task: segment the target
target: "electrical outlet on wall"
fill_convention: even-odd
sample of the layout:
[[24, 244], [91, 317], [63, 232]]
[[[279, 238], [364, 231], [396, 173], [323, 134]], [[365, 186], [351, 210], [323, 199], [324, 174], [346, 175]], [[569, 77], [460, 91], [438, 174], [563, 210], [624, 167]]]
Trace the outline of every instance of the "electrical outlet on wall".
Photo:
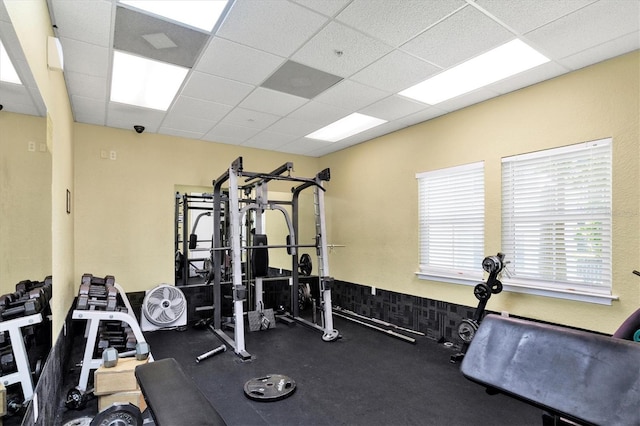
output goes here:
[[110, 160], [115, 160], [117, 159], [117, 155], [115, 150], [111, 150], [109, 153], [109, 156]]
[[35, 152], [36, 150], [36, 143], [33, 141], [29, 141], [28, 144], [28, 151], [31, 152]]

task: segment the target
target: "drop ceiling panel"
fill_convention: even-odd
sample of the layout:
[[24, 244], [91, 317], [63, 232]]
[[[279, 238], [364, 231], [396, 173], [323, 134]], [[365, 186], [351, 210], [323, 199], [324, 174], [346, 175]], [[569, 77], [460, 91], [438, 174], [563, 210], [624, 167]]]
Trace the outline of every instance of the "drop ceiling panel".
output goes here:
[[436, 106], [440, 109], [451, 112], [479, 103], [497, 96], [498, 93], [485, 88], [481, 88], [474, 91], [440, 103]]
[[172, 114], [162, 121], [161, 127], [164, 128], [199, 133], [201, 136], [208, 132], [216, 123], [216, 121], [203, 119], [185, 115]]
[[204, 135], [198, 132], [186, 131], [168, 128], [160, 127], [157, 133], [173, 136], [184, 138], [193, 139], [199, 139]]
[[531, 85], [541, 80], [547, 80], [563, 74], [567, 72], [566, 68], [554, 62], [549, 62], [533, 69], [516, 75], [488, 86], [487, 89], [502, 94], [508, 93]]
[[390, 45], [396, 47], [406, 42], [419, 34], [429, 27], [466, 4], [463, 0], [443, 0], [435, 1], [413, 0], [403, 0], [401, 4], [395, 1], [383, 0], [354, 0], [335, 19], [357, 29]]
[[234, 106], [241, 102], [254, 88], [254, 86], [215, 76], [198, 72], [192, 72], [181, 94], [190, 97], [210, 101], [227, 105]]
[[312, 99], [332, 86], [343, 78], [293, 61], [287, 61], [266, 80], [262, 85], [263, 87], [307, 99]]
[[307, 155], [303, 153], [312, 153], [315, 151], [332, 147], [332, 144], [330, 143], [317, 140], [305, 138], [301, 138], [293, 141], [275, 150], [292, 154]]
[[288, 57], [294, 52], [327, 22], [328, 18], [311, 11], [297, 4], [279, 0], [263, 0], [259, 1], [238, 1], [232, 6], [231, 11], [217, 33], [220, 37], [284, 57]]
[[231, 106], [189, 97], [185, 96], [178, 96], [167, 117], [174, 115], [181, 115], [208, 120], [216, 122], [221, 119], [232, 110]]
[[250, 110], [261, 111], [283, 117], [308, 102], [308, 99], [303, 98], [272, 90], [259, 87], [246, 97], [238, 106]]
[[242, 146], [263, 149], [268, 149], [272, 150], [280, 147], [287, 144], [296, 138], [295, 136], [283, 134], [267, 130], [262, 132], [251, 138], [242, 144]]
[[241, 144], [261, 131], [259, 129], [240, 126], [224, 123], [220, 123], [201, 138], [204, 140], [228, 144], [237, 145]]
[[146, 128], [145, 132], [153, 133], [157, 132], [164, 117], [164, 112], [162, 111], [140, 108], [111, 102], [108, 106], [107, 111], [107, 126], [132, 130], [134, 125], [144, 125]]
[[221, 122], [221, 124], [228, 124], [257, 129], [265, 129], [280, 119], [281, 117], [271, 114], [249, 110], [242, 108], [234, 108]]
[[[114, 48], [156, 60], [190, 68], [194, 65], [209, 37], [206, 34], [135, 11], [117, 6], [114, 35]], [[159, 40], [163, 40], [171, 47], [163, 48], [156, 48], [146, 36], [155, 36]]]
[[61, 38], [61, 43], [63, 47], [64, 61], [64, 65], [65, 71], [70, 71], [100, 77], [107, 78], [109, 73], [110, 59], [109, 61], [110, 53], [109, 48], [83, 42], [72, 39], [65, 38]]
[[316, 101], [346, 109], [353, 110], [358, 110], [386, 97], [393, 93], [381, 90], [349, 80], [344, 80], [326, 91], [315, 98]]
[[346, 107], [334, 106], [329, 105], [315, 101], [311, 101], [301, 107], [287, 116], [289, 118], [295, 120], [300, 120], [304, 122], [314, 123], [319, 126], [314, 130], [339, 119], [349, 114], [350, 110]]
[[336, 22], [332, 22], [323, 29], [291, 57], [295, 61], [341, 77], [347, 77], [353, 74], [363, 67], [370, 64], [392, 50], [390, 46]]
[[401, 49], [441, 67], [450, 67], [487, 51], [515, 38], [515, 35], [473, 7], [467, 6], [426, 31], [411, 41], [402, 46]]
[[395, 50], [353, 75], [350, 79], [382, 90], [393, 92], [399, 92], [441, 71], [441, 69], [425, 61], [398, 50]]
[[476, 0], [476, 3], [482, 8], [497, 18], [502, 22], [520, 34], [523, 34], [544, 25], [594, 2], [595, 0], [557, 0], [545, 2], [542, 8], [540, 0], [522, 0], [508, 2], [503, 0]]
[[285, 60], [281, 57], [220, 38], [214, 37], [204, 52], [200, 60], [195, 68], [198, 71], [234, 80], [255, 85], [259, 85], [281, 65]]
[[0, 102], [3, 106], [3, 110], [18, 113], [37, 116], [42, 115], [33, 103], [28, 90], [25, 86], [16, 84], [0, 82]]
[[102, 100], [96, 100], [96, 99], [79, 96], [71, 96], [71, 102], [74, 113], [74, 120], [77, 122], [85, 123], [103, 126], [106, 124], [106, 103]]
[[618, 56], [630, 51], [637, 50], [640, 48], [640, 32], [637, 31], [627, 35], [582, 51], [574, 55], [563, 58], [561, 62], [571, 69], [575, 70], [601, 61], [607, 58]]
[[425, 109], [429, 106], [397, 95], [393, 95], [360, 110], [360, 113], [389, 121], [395, 120], [400, 118], [417, 112]]
[[[267, 131], [275, 132], [276, 133], [289, 135], [293, 137], [302, 137], [313, 132], [322, 126], [316, 123], [304, 121], [297, 119], [293, 119], [285, 117], [279, 120], [267, 128]], [[331, 121], [327, 121], [328, 124]]]
[[73, 91], [69, 90], [69, 92], [73, 95], [89, 98], [104, 100], [108, 95], [107, 89], [108, 83], [107, 79], [103, 77], [97, 77], [92, 75], [79, 73], [70, 71], [65, 71], [65, 76], [69, 81], [73, 81]]
[[640, 2], [636, 1], [616, 0], [608, 0], [594, 3], [531, 32], [526, 34], [526, 37], [539, 45], [544, 46], [544, 50], [557, 58], [563, 58], [576, 53], [637, 31], [640, 24]]
[[306, 7], [329, 17], [333, 17], [347, 5], [351, 0], [325, 0], [321, 1], [313, 0], [291, 0], [296, 3], [302, 5]]
[[52, 22], [57, 27], [56, 32], [59, 37], [68, 38], [104, 47], [109, 47], [111, 43], [111, 29], [113, 2], [111, 1], [97, 0], [89, 2], [85, 2], [74, 0], [52, 0], [54, 11]]

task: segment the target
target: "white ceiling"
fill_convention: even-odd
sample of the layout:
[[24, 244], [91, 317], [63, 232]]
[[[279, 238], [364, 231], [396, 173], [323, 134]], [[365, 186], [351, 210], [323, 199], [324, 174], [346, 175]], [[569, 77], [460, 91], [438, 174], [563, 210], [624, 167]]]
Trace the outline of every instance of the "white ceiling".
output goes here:
[[[79, 122], [133, 130], [133, 125], [144, 125], [148, 132], [311, 156], [321, 156], [450, 112], [640, 48], [640, 0], [235, 0], [222, 24], [206, 39], [184, 84], [167, 112], [134, 107], [109, 101], [110, 75], [116, 24], [116, 0], [48, 0], [52, 21], [64, 51], [64, 73], [75, 119]], [[550, 62], [518, 75], [434, 106], [419, 103], [397, 95], [399, 91], [515, 38], [519, 38], [550, 58]], [[290, 95], [260, 86], [288, 60], [338, 76], [344, 79], [312, 99]], [[359, 112], [389, 121], [383, 125], [335, 143], [308, 139], [304, 136], [353, 112]], [[5, 40], [8, 25], [0, 10], [1, 35]], [[141, 33], [128, 24], [132, 34]]]

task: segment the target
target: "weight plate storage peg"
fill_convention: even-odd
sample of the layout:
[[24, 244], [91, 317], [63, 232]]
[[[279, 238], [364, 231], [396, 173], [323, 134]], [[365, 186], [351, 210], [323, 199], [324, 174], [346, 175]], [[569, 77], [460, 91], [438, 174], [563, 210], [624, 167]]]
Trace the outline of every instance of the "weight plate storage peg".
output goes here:
[[296, 388], [296, 384], [294, 380], [287, 376], [278, 374], [270, 374], [265, 376], [252, 379], [246, 382], [244, 386], [245, 395], [250, 399], [263, 402], [271, 402], [284, 399], [292, 395]]

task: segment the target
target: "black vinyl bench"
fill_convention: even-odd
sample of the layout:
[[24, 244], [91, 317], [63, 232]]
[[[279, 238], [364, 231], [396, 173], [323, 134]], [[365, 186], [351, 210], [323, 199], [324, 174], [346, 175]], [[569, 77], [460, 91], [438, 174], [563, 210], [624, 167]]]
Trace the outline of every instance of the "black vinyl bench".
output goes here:
[[174, 358], [168, 358], [137, 366], [135, 370], [135, 374], [148, 407], [154, 419], [157, 426], [198, 425], [224, 426], [226, 423], [199, 389], [191, 378], [187, 376]]
[[640, 343], [562, 327], [494, 315], [489, 315], [484, 318], [471, 343], [461, 365], [461, 371], [465, 377], [486, 387], [488, 391], [497, 391], [518, 399], [540, 408], [555, 416], [583, 424], [606, 425], [640, 425]]

